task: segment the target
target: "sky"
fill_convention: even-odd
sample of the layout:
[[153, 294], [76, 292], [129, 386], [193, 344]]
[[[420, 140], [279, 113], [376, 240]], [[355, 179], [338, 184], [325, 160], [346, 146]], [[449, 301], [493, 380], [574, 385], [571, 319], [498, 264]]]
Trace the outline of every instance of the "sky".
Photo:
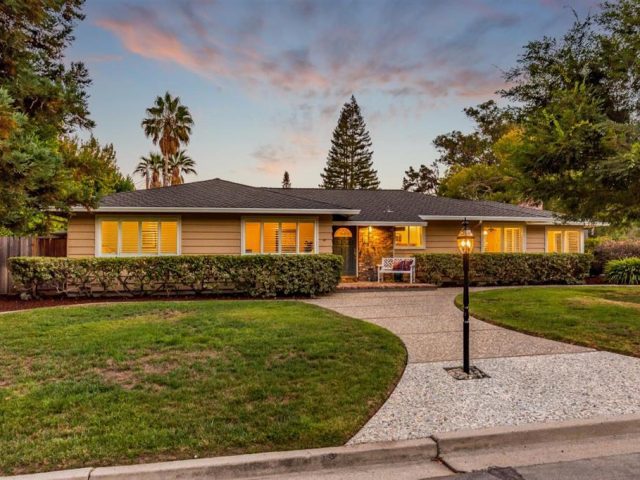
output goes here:
[[[114, 143], [122, 172], [130, 174], [141, 157], [156, 149], [139, 124], [156, 97], [168, 90], [190, 108], [195, 124], [187, 151], [197, 164], [198, 177], [188, 176], [187, 181], [221, 178], [257, 186], [279, 186], [285, 170], [289, 171], [293, 187], [317, 187], [341, 107], [355, 94], [372, 137], [374, 162], [383, 188], [400, 188], [404, 172], [409, 166], [430, 165], [439, 155], [431, 143], [437, 135], [454, 130], [468, 131], [473, 129], [462, 109], [496, 97], [496, 91], [504, 87], [503, 72], [514, 66], [524, 44], [541, 37], [562, 35], [574, 20], [574, 11], [581, 16], [597, 10], [597, 0], [314, 0], [137, 0], [89, 0], [84, 7], [86, 18], [77, 27], [74, 42], [66, 54], [69, 61], [84, 61], [94, 82], [89, 90], [91, 116], [97, 125], [93, 133], [102, 143]], [[134, 179], [139, 189], [145, 184], [139, 177]]]

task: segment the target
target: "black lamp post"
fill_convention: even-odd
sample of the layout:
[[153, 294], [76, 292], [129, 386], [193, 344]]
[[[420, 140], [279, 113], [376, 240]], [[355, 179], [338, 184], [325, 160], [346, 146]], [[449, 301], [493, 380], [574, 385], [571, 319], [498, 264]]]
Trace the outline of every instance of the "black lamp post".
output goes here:
[[467, 375], [470, 374], [469, 335], [470, 333], [469, 322], [469, 257], [474, 245], [474, 237], [472, 232], [469, 228], [469, 224], [465, 217], [462, 223], [462, 228], [457, 237], [457, 244], [459, 249], [463, 256], [463, 370]]

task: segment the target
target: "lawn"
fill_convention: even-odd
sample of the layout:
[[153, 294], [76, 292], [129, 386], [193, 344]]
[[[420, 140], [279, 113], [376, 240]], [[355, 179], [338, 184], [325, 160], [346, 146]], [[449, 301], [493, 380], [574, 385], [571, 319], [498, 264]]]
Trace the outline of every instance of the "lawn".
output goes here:
[[[640, 287], [605, 287], [559, 287], [498, 289], [471, 293], [470, 310], [473, 316], [501, 326], [547, 338], [640, 357]], [[462, 299], [458, 297], [456, 301], [459, 305]]]
[[403, 371], [407, 355], [401, 340], [382, 328], [304, 303], [289, 301], [220, 301], [164, 302], [148, 302], [33, 310], [0, 316], [0, 472], [7, 474], [91, 466], [339, 445], [348, 440], [383, 403]]

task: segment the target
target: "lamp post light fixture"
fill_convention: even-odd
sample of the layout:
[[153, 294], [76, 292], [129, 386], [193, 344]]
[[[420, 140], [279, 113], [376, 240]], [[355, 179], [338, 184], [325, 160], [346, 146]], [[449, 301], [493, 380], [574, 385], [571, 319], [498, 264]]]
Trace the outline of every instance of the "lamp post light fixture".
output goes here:
[[463, 257], [463, 370], [465, 374], [470, 375], [469, 340], [470, 333], [469, 318], [469, 258], [470, 254], [473, 250], [474, 242], [474, 237], [472, 232], [469, 227], [469, 223], [466, 218], [462, 223], [462, 228], [457, 237], [457, 242], [458, 248]]

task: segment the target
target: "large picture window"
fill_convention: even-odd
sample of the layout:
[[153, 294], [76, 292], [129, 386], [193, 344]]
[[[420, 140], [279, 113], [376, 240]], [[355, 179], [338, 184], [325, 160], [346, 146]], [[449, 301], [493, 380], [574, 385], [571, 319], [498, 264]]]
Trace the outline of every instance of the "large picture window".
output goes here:
[[395, 247], [418, 248], [423, 246], [423, 226], [403, 226], [401, 227], [395, 227]]
[[547, 232], [547, 252], [552, 253], [581, 253], [581, 232], [577, 230], [563, 230], [549, 229]]
[[97, 233], [97, 256], [141, 256], [164, 255], [178, 255], [179, 235], [178, 219], [99, 219]]
[[308, 254], [316, 252], [316, 220], [309, 219], [289, 220], [245, 220], [243, 227], [243, 253], [248, 254]]
[[483, 227], [483, 237], [482, 242], [483, 252], [490, 253], [519, 253], [524, 251], [524, 236], [522, 227]]

